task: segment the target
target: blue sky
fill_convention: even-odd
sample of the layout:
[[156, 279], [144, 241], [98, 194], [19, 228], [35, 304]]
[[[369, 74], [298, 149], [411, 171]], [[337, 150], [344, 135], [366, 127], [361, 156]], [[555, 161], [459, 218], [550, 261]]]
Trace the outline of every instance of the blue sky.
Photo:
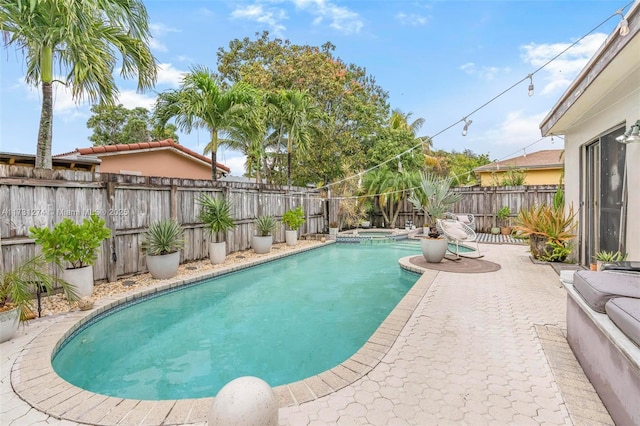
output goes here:
[[[345, 61], [364, 67], [389, 94], [390, 106], [426, 119], [419, 135], [435, 135], [455, 123], [536, 69], [627, 4], [628, 0], [506, 1], [424, 1], [261, 0], [242, 1], [149, 0], [144, 2], [150, 15], [153, 52], [161, 66], [155, 90], [142, 94], [135, 93], [135, 81], [118, 80], [121, 103], [128, 107], [142, 106], [151, 109], [156, 93], [179, 85], [182, 74], [196, 64], [216, 68], [216, 51], [236, 38], [255, 37], [255, 33], [268, 29], [271, 34], [298, 44], [319, 45], [330, 40], [336, 47], [335, 55]], [[535, 93], [531, 98], [527, 94], [528, 80], [469, 117], [473, 122], [466, 137], [461, 136], [462, 123], [434, 138], [434, 149], [459, 150], [470, 149], [498, 160], [537, 150], [562, 148], [562, 141], [546, 139], [534, 144], [540, 137], [539, 124], [573, 79], [621, 20], [617, 15], [534, 76]], [[41, 99], [38, 90], [27, 86], [24, 80], [25, 67], [22, 54], [4, 47], [0, 61], [0, 151], [35, 153]], [[91, 145], [86, 122], [90, 116], [88, 104], [75, 104], [64, 88], [58, 87], [55, 95], [53, 141], [53, 153], [58, 154]], [[201, 153], [207, 141], [207, 131], [180, 134], [180, 143]], [[233, 175], [242, 175], [244, 158], [234, 151], [220, 151], [218, 160], [231, 167]]]

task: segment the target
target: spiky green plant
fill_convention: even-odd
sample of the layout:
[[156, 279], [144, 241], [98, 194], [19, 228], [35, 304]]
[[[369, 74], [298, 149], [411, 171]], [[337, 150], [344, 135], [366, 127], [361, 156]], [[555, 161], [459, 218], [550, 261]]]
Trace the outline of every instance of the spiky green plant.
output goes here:
[[452, 178], [444, 178], [431, 173], [422, 173], [420, 185], [417, 190], [412, 191], [409, 200], [417, 210], [423, 211], [426, 215], [426, 220], [430, 227], [435, 229], [436, 219], [442, 218], [452, 205], [461, 199], [461, 194], [451, 190]]
[[144, 235], [144, 239], [141, 245], [142, 251], [149, 255], [161, 255], [173, 253], [184, 247], [185, 242], [184, 237], [184, 229], [178, 222], [172, 219], [165, 219], [157, 221], [151, 223]]
[[217, 198], [207, 194], [202, 194], [196, 201], [203, 207], [199, 216], [200, 220], [206, 225], [205, 229], [207, 233], [213, 236], [215, 242], [224, 242], [226, 232], [234, 227], [235, 223], [231, 212], [233, 205], [226, 197]]
[[273, 230], [275, 230], [277, 223], [274, 217], [266, 215], [264, 216], [259, 216], [255, 221], [254, 226], [258, 232], [260, 236], [269, 236]]
[[36, 290], [35, 286], [37, 285], [49, 295], [57, 283], [61, 287], [70, 303], [79, 299], [79, 297], [74, 286], [59, 278], [47, 272], [47, 261], [44, 255], [40, 254], [11, 269], [0, 272], [0, 311], [16, 308], [19, 308], [20, 319], [24, 322], [33, 312], [31, 304], [33, 300], [33, 294]]

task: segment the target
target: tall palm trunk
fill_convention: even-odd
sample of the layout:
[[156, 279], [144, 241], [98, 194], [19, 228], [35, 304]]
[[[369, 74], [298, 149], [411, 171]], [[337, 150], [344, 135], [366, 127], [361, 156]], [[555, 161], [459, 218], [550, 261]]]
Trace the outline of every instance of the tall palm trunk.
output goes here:
[[42, 107], [38, 135], [36, 157], [35, 167], [43, 169], [52, 169], [52, 127], [53, 105], [52, 86], [53, 74], [52, 59], [52, 46], [44, 46], [41, 58], [42, 86]]
[[292, 155], [290, 151], [287, 154], [287, 169], [288, 167], [287, 180], [288, 186], [290, 186], [292, 185], [291, 174], [291, 164], [292, 158], [291, 160]]
[[211, 142], [212, 146], [211, 150], [212, 166], [212, 179], [215, 183], [217, 180], [217, 159], [218, 139], [217, 130], [213, 129], [211, 133], [212, 133], [212, 138]]

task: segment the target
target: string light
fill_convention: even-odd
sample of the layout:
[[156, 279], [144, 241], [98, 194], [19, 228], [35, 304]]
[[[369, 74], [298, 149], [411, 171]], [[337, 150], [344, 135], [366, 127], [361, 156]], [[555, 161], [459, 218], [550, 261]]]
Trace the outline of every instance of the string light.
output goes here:
[[[598, 29], [614, 17], [619, 15], [623, 18], [620, 23], [620, 35], [624, 36], [629, 33], [628, 24], [623, 15], [623, 10], [634, 2], [629, 3], [608, 17], [586, 33], [535, 70], [472, 111], [462, 119], [433, 134], [429, 139], [434, 140], [436, 137], [454, 127], [462, 121], [465, 123], [462, 133], [464, 137], [468, 132], [468, 128], [472, 121], [466, 118], [483, 109], [523, 82], [529, 79], [530, 83], [528, 89], [529, 96], [533, 96], [533, 83], [532, 76], [539, 71], [545, 68]], [[420, 147], [423, 148], [423, 143], [421, 142], [401, 153], [382, 162], [358, 174], [347, 177], [315, 189], [328, 188], [352, 179], [361, 174], [365, 174], [378, 168]], [[530, 147], [544, 139], [542, 138], [526, 147]], [[519, 153], [518, 151], [510, 155]]]
[[623, 37], [629, 34], [629, 27], [627, 19], [624, 17], [623, 13], [623, 9], [619, 9], [615, 14], [620, 15], [621, 19], [620, 23], [619, 24], [619, 35]]
[[466, 136], [467, 135], [469, 126], [471, 125], [473, 121], [471, 120], [467, 120], [467, 118], [463, 116], [462, 120], [465, 124], [462, 131], [462, 136]]

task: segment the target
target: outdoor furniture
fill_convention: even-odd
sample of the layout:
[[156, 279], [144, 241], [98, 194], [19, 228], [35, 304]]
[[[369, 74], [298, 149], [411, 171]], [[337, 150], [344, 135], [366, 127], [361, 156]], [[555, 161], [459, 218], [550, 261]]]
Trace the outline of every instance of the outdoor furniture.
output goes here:
[[[453, 219], [436, 219], [436, 227], [441, 234], [447, 239], [448, 243], [455, 244], [455, 251], [448, 248], [448, 251], [456, 255], [456, 259], [463, 257], [471, 257], [478, 258], [483, 256], [480, 253], [479, 246], [477, 242], [477, 236], [474, 230], [469, 226], [460, 221]], [[472, 250], [471, 252], [464, 251], [460, 251], [461, 246], [465, 247]], [[475, 243], [475, 248], [467, 244]]]
[[445, 215], [445, 219], [452, 220], [456, 220], [464, 224], [469, 227], [474, 231], [476, 230], [475, 216], [472, 214], [447, 212]]
[[567, 341], [587, 376], [616, 424], [640, 424], [640, 333], [640, 274], [630, 271], [605, 271], [599, 272], [582, 270], [572, 274], [562, 274], [561, 280], [568, 293], [567, 308]]

